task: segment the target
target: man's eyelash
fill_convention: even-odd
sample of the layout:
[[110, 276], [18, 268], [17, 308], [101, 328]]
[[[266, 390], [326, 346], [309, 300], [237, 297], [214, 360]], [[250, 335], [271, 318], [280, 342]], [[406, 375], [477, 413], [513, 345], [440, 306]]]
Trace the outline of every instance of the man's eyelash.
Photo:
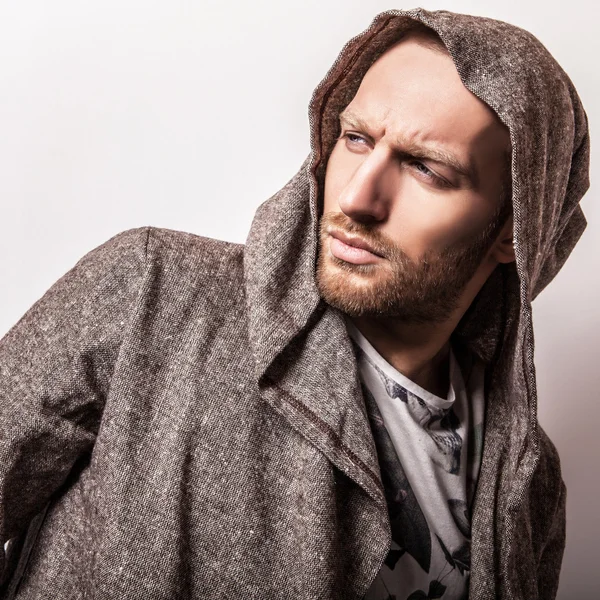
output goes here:
[[[417, 166], [416, 167], [420, 166], [427, 170], [427, 172], [423, 172], [423, 171], [417, 168], [415, 169], [423, 176], [440, 186], [449, 187], [448, 183], [445, 180], [438, 176], [432, 171], [423, 163], [417, 160], [414, 160], [410, 163]], [[348, 132], [342, 134], [336, 139], [339, 140], [345, 137], [352, 143], [358, 143], [350, 138], [355, 138], [358, 140], [363, 140], [362, 136]]]
[[355, 134], [349, 133], [343, 133], [341, 137], [345, 137], [349, 139], [351, 138], [364, 139], [359, 136]]
[[419, 171], [424, 175], [428, 177], [434, 178], [438, 178], [439, 179], [437, 175], [430, 170], [426, 165], [419, 161], [412, 161], [413, 165], [414, 163], [416, 167], [420, 166], [427, 170], [427, 172]]

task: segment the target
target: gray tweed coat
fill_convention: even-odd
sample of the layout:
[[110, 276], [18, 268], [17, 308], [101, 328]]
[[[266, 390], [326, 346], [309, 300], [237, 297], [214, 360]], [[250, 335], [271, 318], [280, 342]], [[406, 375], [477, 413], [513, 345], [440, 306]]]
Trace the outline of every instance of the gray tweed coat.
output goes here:
[[561, 267], [586, 225], [578, 202], [588, 187], [589, 140], [586, 115], [569, 78], [532, 34], [503, 22], [447, 12], [418, 10], [380, 12], [366, 30], [349, 41], [316, 89], [309, 106], [311, 153], [291, 180], [258, 210], [245, 246], [147, 226], [120, 233], [85, 256], [32, 307], [0, 342], [0, 598], [37, 599], [361, 599], [388, 552], [390, 530], [376, 453], [342, 316], [320, 300], [313, 280], [324, 166], [337, 132], [336, 114], [349, 102], [368, 66], [417, 19], [436, 29], [449, 49], [465, 86], [493, 108], [511, 131], [516, 264], [496, 270], [453, 335], [456, 344], [478, 354], [487, 364], [487, 404], [482, 465], [473, 512], [470, 599], [549, 599], [555, 596], [565, 540], [565, 491], [556, 450], [537, 422], [531, 302]]

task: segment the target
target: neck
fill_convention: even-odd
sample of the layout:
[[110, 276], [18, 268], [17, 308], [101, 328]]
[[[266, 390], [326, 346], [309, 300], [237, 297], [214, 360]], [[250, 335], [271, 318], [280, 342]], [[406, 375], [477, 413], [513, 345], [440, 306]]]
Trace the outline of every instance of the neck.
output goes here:
[[454, 313], [445, 321], [436, 323], [414, 324], [391, 318], [367, 317], [356, 317], [351, 319], [357, 328], [386, 361], [408, 378], [428, 391], [442, 398], [447, 397], [449, 386], [449, 366], [450, 336], [475, 297], [497, 264], [488, 256], [466, 287]]
[[449, 339], [455, 325], [453, 322], [432, 324], [408, 324], [392, 319], [384, 319], [365, 317], [352, 318], [353, 323], [384, 359], [405, 376], [428, 391], [445, 399], [449, 388], [449, 354], [450, 346]]

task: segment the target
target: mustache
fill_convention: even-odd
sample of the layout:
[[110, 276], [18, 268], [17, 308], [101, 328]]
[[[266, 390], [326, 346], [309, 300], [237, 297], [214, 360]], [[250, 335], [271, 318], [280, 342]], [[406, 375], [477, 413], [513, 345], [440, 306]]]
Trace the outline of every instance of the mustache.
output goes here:
[[331, 231], [341, 231], [350, 234], [354, 234], [361, 237], [364, 241], [372, 247], [375, 252], [385, 258], [397, 257], [402, 252], [395, 244], [379, 231], [365, 224], [351, 219], [341, 212], [330, 212], [322, 215], [320, 223], [320, 236], [323, 241]]

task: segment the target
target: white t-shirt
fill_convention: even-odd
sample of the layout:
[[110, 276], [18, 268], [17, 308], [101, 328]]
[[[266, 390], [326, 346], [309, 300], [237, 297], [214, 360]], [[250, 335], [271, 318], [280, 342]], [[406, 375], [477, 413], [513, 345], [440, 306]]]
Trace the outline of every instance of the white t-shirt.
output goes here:
[[441, 398], [427, 391], [400, 373], [383, 358], [349, 320], [348, 330], [356, 349], [359, 372], [377, 451], [389, 510], [392, 533], [392, 548], [364, 600], [425, 600], [429, 598], [456, 600], [467, 598], [470, 567], [470, 519], [472, 499], [480, 467], [484, 410], [483, 369], [481, 363], [474, 362], [466, 386], [454, 353], [450, 351], [450, 385], [447, 398]]

